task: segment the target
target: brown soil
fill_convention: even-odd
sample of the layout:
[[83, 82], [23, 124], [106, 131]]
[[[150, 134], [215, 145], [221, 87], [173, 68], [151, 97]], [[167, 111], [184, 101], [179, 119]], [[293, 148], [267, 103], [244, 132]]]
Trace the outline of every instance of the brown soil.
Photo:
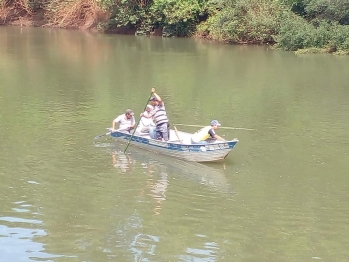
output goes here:
[[65, 4], [58, 4], [50, 7], [56, 11], [54, 12], [43, 9], [38, 9], [34, 11], [31, 10], [26, 7], [24, 0], [9, 0], [6, 5], [4, 4], [0, 5], [0, 25], [30, 26], [43, 27], [49, 27], [70, 28], [86, 30], [92, 29], [90, 30], [96, 29], [98, 23], [106, 21], [110, 15], [99, 8], [94, 0], [82, 0], [71, 2], [65, 2]]
[[[25, 26], [32, 26], [39, 27], [43, 26], [46, 22], [44, 18], [44, 10], [40, 9], [42, 10], [38, 10], [30, 15], [28, 14], [24, 14], [23, 16], [19, 16], [13, 15], [7, 16], [7, 21], [6, 19], [4, 24], [6, 25]], [[0, 21], [1, 23], [1, 18]]]
[[[41, 27], [52, 27], [76, 29], [96, 31], [98, 24], [109, 20], [110, 14], [100, 9], [94, 0], [78, 0], [73, 2], [65, 1], [52, 1], [50, 6], [46, 6], [46, 10], [43, 8], [33, 11], [27, 8], [25, 0], [7, 0], [5, 4], [0, 4], [0, 25], [28, 26]], [[105, 33], [119, 34], [134, 35], [137, 29], [133, 26], [123, 26], [121, 27], [108, 29]], [[162, 28], [152, 31], [150, 35], [158, 36], [162, 36]], [[56, 10], [53, 12], [49, 10]]]

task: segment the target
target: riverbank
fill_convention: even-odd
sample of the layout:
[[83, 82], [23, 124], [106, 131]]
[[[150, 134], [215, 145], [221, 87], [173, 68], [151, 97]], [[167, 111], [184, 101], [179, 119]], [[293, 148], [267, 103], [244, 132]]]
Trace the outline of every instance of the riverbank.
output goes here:
[[6, 4], [2, 4], [0, 8], [0, 24], [5, 25], [23, 26], [46, 27], [50, 27], [85, 30], [97, 30], [97, 26], [101, 23], [108, 20], [110, 16], [107, 12], [102, 10], [94, 0], [90, 0], [76, 1], [69, 4], [63, 2], [57, 2], [53, 1], [46, 4], [31, 5], [25, 0], [11, 0], [6, 2]]
[[[295, 6], [284, 1], [269, 0], [265, 1], [253, 0], [239, 0], [233, 1], [223, 0], [218, 3], [206, 0], [189, 0], [184, 2], [173, 0], [133, 0], [129, 1], [87, 0], [68, 1], [46, 0], [3, 0], [0, 9], [0, 24], [5, 25], [49, 27], [97, 31], [107, 33], [144, 35], [157, 35], [165, 37], [193, 37], [233, 44], [266, 44], [278, 49], [300, 53], [327, 53], [343, 55], [349, 55], [349, 7], [335, 6], [327, 6], [321, 11], [312, 10], [313, 6], [304, 2], [302, 8]], [[334, 15], [330, 12], [334, 8], [338, 14]]]

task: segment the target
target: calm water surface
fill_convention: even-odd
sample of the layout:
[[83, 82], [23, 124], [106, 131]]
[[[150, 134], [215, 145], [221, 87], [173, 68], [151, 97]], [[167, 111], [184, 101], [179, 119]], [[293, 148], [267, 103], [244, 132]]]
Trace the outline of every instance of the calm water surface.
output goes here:
[[[251, 261], [349, 261], [349, 136], [349, 58], [324, 55], [297, 55], [261, 47], [231, 46], [185, 39], [169, 39], [108, 35], [96, 35], [83, 32], [45, 29], [0, 27], [0, 261]], [[154, 85], [163, 98], [172, 124], [206, 125], [213, 119], [218, 119], [224, 126], [256, 129], [251, 131], [219, 129], [219, 134], [229, 139], [236, 137], [241, 141], [223, 162], [203, 165], [179, 161], [130, 147], [126, 155], [121, 153], [126, 146], [105, 137], [94, 143], [93, 138], [104, 132], [114, 118], [128, 108], [141, 112]], [[197, 129], [177, 125], [178, 130], [193, 131]]]

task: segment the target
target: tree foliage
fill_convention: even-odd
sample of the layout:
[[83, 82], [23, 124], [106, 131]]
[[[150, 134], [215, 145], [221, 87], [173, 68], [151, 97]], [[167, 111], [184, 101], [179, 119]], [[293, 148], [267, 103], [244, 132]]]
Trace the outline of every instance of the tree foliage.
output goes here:
[[318, 19], [323, 20], [334, 21], [338, 22], [342, 24], [348, 24], [349, 20], [348, 21], [349, 15], [349, 0], [330, 0], [332, 1], [324, 0], [305, 0], [304, 3], [305, 8], [304, 9], [306, 13], [306, 17], [309, 19]]
[[277, 48], [288, 50], [311, 49], [315, 48], [320, 51], [344, 53], [348, 51], [349, 34], [348, 17], [348, 6], [349, 0], [284, 0], [283, 2], [276, 0], [223, 0], [220, 4], [219, 11], [211, 15], [208, 20], [202, 23], [198, 27], [198, 33], [203, 36], [213, 39], [222, 41], [238, 43], [274, 43]]
[[204, 15], [206, 1], [202, 0], [184, 0], [180, 1], [176, 0], [129, 0], [131, 1], [122, 0], [117, 2], [111, 7], [112, 13], [111, 26], [118, 26], [116, 27], [131, 25], [137, 29], [137, 34], [150, 34], [155, 29], [160, 27], [163, 28], [163, 36], [189, 36], [194, 32], [196, 24], [200, 21], [200, 15]]
[[286, 50], [315, 49], [324, 50], [331, 52], [347, 52], [349, 48], [349, 0], [59, 0], [0, 0], [0, 22], [5, 24], [9, 17], [9, 13], [17, 16], [32, 15], [39, 9], [45, 11], [46, 25], [51, 26], [78, 28], [88, 28], [97, 26], [104, 30], [126, 27], [133, 28], [136, 34], [148, 35], [156, 30], [160, 30], [163, 36], [196, 36], [230, 43], [273, 44], [278, 48]]
[[285, 12], [285, 8], [272, 0], [237, 0], [235, 1], [225, 1], [223, 8], [214, 15], [209, 18], [207, 22], [199, 26], [198, 29], [199, 33], [207, 34], [213, 39], [237, 43], [273, 43], [274, 41], [273, 37], [277, 32], [282, 22], [283, 13]]

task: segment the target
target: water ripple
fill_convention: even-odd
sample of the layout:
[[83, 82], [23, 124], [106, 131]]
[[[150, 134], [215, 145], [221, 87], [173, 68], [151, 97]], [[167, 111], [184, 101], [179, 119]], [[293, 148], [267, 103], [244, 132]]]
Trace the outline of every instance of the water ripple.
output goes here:
[[41, 229], [33, 229], [14, 227], [8, 227], [4, 225], [0, 225], [0, 261], [14, 261], [18, 262], [31, 261], [32, 259], [39, 260], [43, 260], [47, 261], [55, 258], [62, 257], [59, 255], [55, 255], [45, 252], [44, 244], [34, 241], [35, 238], [39, 237], [43, 237], [47, 235], [45, 231]]

